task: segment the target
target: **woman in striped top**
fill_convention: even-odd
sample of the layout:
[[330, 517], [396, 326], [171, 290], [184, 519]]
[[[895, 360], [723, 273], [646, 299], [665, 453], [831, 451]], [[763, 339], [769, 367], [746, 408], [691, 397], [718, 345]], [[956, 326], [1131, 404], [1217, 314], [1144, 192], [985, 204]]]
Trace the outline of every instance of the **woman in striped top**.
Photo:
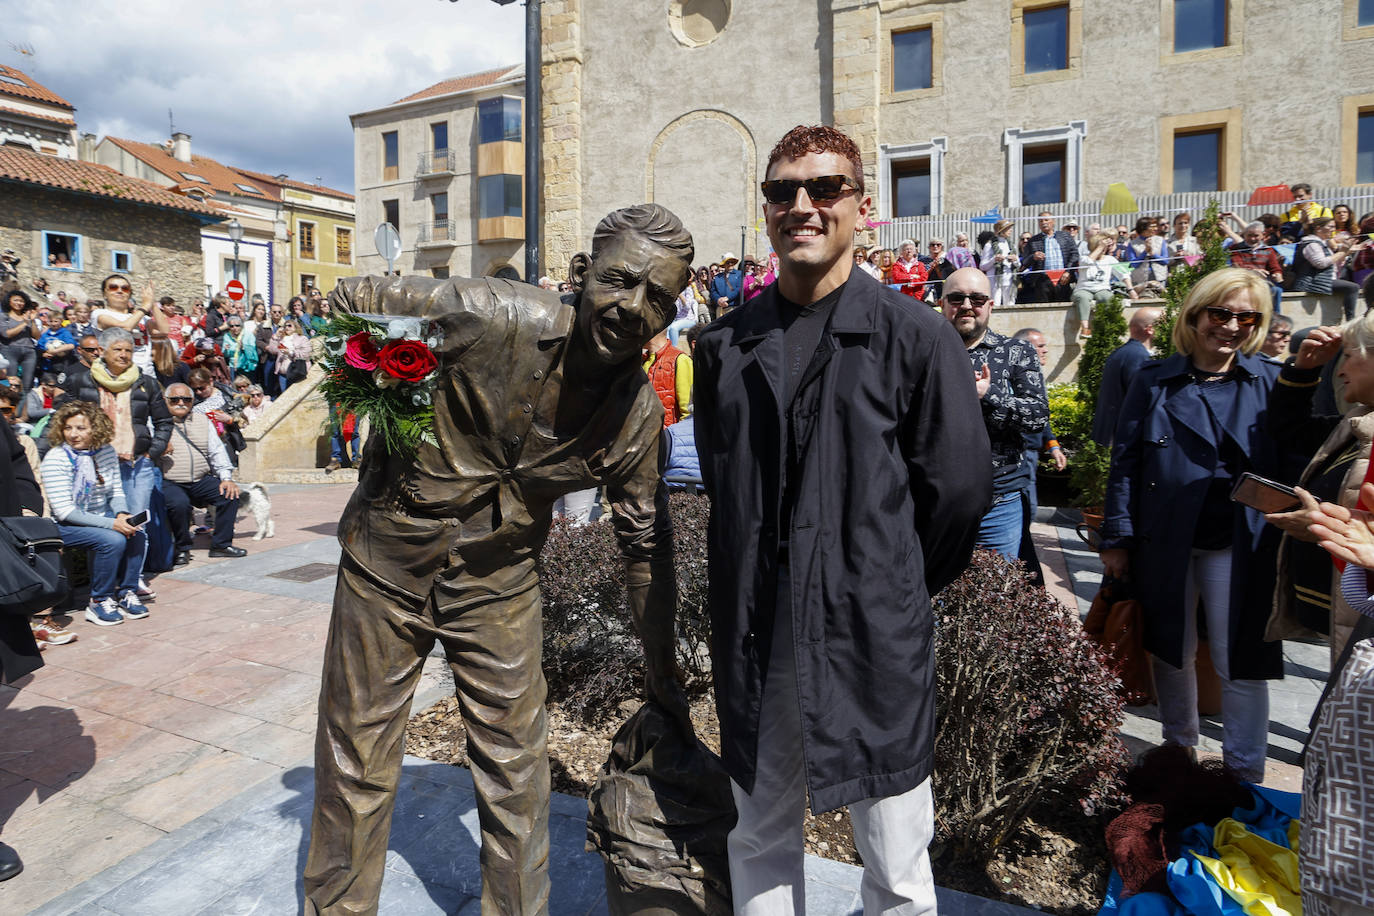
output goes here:
[[41, 463], [42, 480], [64, 544], [91, 551], [91, 595], [85, 619], [99, 626], [121, 624], [125, 618], [145, 618], [149, 612], [136, 595], [145, 538], [141, 529], [128, 524], [129, 513], [122, 485], [118, 458], [112, 445], [113, 424], [97, 404], [75, 400], [58, 408], [49, 424], [49, 437], [53, 446]]

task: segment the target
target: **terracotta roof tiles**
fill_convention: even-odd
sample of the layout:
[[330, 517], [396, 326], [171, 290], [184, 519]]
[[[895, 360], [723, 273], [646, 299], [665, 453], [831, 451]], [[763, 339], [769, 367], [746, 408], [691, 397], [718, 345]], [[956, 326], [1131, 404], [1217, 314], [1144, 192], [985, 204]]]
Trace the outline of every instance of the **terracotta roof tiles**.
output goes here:
[[69, 127], [76, 127], [76, 121], [72, 118], [68, 117], [64, 118], [0, 105], [0, 112], [16, 115]]
[[203, 202], [182, 196], [158, 185], [122, 174], [106, 166], [41, 154], [7, 145], [0, 147], [0, 181], [13, 181], [184, 211], [200, 215], [219, 216], [219, 210]]
[[254, 188], [266, 199], [277, 199], [273, 193], [239, 171], [224, 165], [213, 159], [193, 154], [191, 163], [182, 162], [174, 157], [163, 147], [115, 137], [107, 136], [107, 140], [136, 157], [177, 184], [191, 183], [208, 186], [216, 193], [253, 197], [235, 186], [241, 184]]
[[[351, 200], [355, 199], [353, 194], [323, 186], [290, 179], [279, 179], [273, 176], [244, 169], [237, 169], [237, 171], [249, 177], [256, 183], [261, 185], [287, 187], [317, 193], [342, 199]], [[280, 195], [273, 194], [274, 198]]]
[[476, 89], [495, 84], [505, 78], [513, 75], [521, 69], [519, 65], [504, 67], [458, 77], [442, 81], [418, 92], [398, 100], [392, 104], [400, 104], [462, 91]]
[[65, 99], [38, 83], [26, 74], [12, 67], [0, 65], [0, 95], [4, 95], [47, 103], [74, 111], [74, 107]]

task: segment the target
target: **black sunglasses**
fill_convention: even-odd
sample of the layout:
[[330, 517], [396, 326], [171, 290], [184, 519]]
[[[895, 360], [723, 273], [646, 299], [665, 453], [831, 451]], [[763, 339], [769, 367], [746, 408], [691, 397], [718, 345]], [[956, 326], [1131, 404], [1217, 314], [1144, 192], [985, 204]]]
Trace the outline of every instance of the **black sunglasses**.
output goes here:
[[99, 354], [101, 352], [101, 348], [97, 347], [81, 347], [82, 352]]
[[945, 295], [944, 300], [953, 305], [958, 306], [963, 305], [966, 300], [971, 301], [975, 306], [980, 307], [987, 303], [991, 297], [985, 294], [979, 293], [966, 294], [962, 292], [950, 292]]
[[1261, 312], [1251, 310], [1236, 312], [1221, 306], [1208, 306], [1204, 309], [1212, 323], [1219, 325], [1225, 324], [1234, 318], [1239, 327], [1252, 327], [1258, 324], [1263, 316]]
[[168, 403], [183, 404], [189, 404], [193, 402], [193, 398], [185, 396], [168, 396], [166, 399]]
[[848, 190], [858, 190], [858, 185], [848, 176], [840, 174], [823, 176], [801, 180], [783, 179], [768, 180], [761, 183], [760, 187], [767, 202], [777, 205], [791, 203], [796, 199], [797, 191], [804, 188], [812, 201], [831, 201], [837, 199]]

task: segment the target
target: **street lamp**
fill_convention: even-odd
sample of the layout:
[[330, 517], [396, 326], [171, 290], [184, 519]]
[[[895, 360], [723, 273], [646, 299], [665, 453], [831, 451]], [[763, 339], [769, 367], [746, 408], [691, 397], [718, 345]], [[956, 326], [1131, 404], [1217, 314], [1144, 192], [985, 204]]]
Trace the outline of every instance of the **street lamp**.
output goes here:
[[227, 233], [233, 243], [233, 279], [238, 281], [239, 257], [239, 244], [243, 236], [243, 227], [236, 218], [229, 222], [227, 229]]
[[[540, 273], [540, 243], [542, 192], [541, 169], [541, 86], [542, 66], [541, 43], [541, 0], [524, 0], [526, 8], [524, 131], [525, 189], [524, 229], [525, 241], [525, 281], [536, 284]], [[492, 0], [499, 5], [508, 5], [516, 0]], [[448, 0], [453, 4], [459, 0]]]

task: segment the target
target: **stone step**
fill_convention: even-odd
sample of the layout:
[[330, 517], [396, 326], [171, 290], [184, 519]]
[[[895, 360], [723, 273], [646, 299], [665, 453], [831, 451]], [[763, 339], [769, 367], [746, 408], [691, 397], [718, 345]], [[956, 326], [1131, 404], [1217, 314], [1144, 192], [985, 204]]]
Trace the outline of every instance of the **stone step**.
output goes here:
[[354, 485], [357, 481], [357, 468], [343, 468], [329, 473], [323, 468], [278, 468], [262, 472], [261, 482], [270, 483], [311, 484], [343, 484]]

